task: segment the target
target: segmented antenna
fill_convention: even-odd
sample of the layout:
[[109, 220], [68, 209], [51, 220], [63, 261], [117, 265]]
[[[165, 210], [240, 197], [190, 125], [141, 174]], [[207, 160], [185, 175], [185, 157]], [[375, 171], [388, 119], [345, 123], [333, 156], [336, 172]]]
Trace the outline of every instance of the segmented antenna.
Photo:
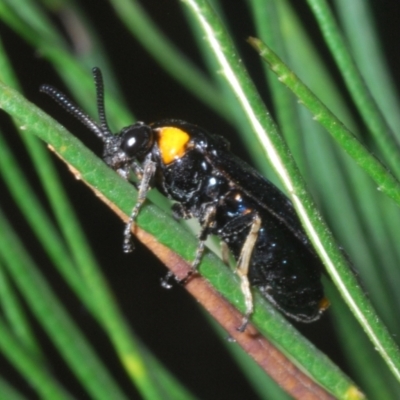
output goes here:
[[105, 111], [104, 94], [104, 90], [103, 77], [100, 68], [94, 67], [92, 70], [92, 72], [96, 88], [97, 107], [100, 124], [101, 129], [105, 137], [106, 136], [112, 136], [112, 133], [109, 127], [107, 120]]
[[62, 92], [50, 85], [43, 85], [40, 87], [40, 91], [48, 95], [87, 127], [101, 139], [105, 142], [112, 134], [108, 126], [105, 114], [103, 81], [101, 72], [99, 68], [95, 67], [92, 71], [95, 83], [96, 89], [97, 105], [100, 125], [76, 105]]

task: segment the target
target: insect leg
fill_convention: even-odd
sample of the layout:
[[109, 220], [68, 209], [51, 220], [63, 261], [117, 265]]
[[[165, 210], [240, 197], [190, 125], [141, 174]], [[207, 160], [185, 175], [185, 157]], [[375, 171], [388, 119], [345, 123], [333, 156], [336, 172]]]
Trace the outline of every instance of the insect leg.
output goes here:
[[245, 304], [246, 308], [245, 315], [243, 319], [242, 324], [238, 329], [238, 331], [243, 332], [246, 328], [249, 321], [249, 318], [253, 312], [254, 307], [249, 278], [248, 277], [249, 268], [251, 260], [252, 253], [256, 243], [261, 224], [261, 219], [257, 213], [254, 216], [249, 232], [243, 245], [241, 251], [238, 261], [236, 270], [236, 274], [240, 277], [241, 283], [241, 289], [244, 296]]
[[229, 266], [229, 254], [230, 256], [229, 248], [226, 242], [225, 241], [221, 241], [220, 243], [221, 249], [221, 255], [222, 261], [223, 261], [225, 265]]
[[126, 225], [124, 230], [124, 234], [123, 249], [125, 253], [131, 252], [133, 250], [132, 237], [132, 231], [134, 227], [136, 218], [142, 205], [147, 197], [147, 194], [150, 188], [150, 182], [154, 175], [156, 170], [156, 165], [149, 157], [144, 163], [143, 169], [143, 173], [141, 181], [140, 181], [138, 197], [136, 204], [132, 211], [129, 219]]
[[209, 228], [214, 224], [216, 208], [215, 204], [210, 204], [205, 207], [203, 214], [201, 230], [198, 236], [199, 242], [198, 240], [198, 245], [196, 251], [195, 257], [192, 263], [192, 270], [183, 278], [179, 280], [179, 283], [183, 284], [187, 282], [190, 278], [197, 270], [202, 258], [204, 252], [205, 246], [205, 242], [208, 236], [209, 232]]
[[204, 252], [205, 244], [209, 232], [209, 228], [214, 224], [216, 208], [215, 204], [210, 204], [205, 208], [204, 215], [204, 222], [202, 222], [201, 230], [199, 234], [199, 240], [196, 252], [195, 258], [192, 264], [192, 269], [195, 271], [200, 263], [202, 256]]
[[143, 168], [135, 161], [133, 161], [130, 165], [130, 169], [132, 169], [136, 177], [140, 180], [142, 180], [143, 176]]

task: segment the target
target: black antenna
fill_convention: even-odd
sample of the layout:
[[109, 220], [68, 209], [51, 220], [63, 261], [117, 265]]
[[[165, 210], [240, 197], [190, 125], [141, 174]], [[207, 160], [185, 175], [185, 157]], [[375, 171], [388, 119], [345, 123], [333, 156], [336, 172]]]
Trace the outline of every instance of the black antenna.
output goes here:
[[76, 105], [63, 93], [50, 85], [43, 85], [40, 87], [40, 91], [48, 95], [87, 127], [101, 139], [105, 142], [112, 134], [107, 123], [105, 115], [103, 81], [100, 69], [98, 68], [93, 68], [93, 72], [96, 88], [97, 102], [100, 125], [84, 112]]
[[95, 67], [91, 70], [94, 78], [96, 88], [97, 106], [100, 125], [102, 131], [104, 136], [113, 136], [108, 124], [105, 111], [104, 94], [104, 90], [103, 77], [100, 68]]

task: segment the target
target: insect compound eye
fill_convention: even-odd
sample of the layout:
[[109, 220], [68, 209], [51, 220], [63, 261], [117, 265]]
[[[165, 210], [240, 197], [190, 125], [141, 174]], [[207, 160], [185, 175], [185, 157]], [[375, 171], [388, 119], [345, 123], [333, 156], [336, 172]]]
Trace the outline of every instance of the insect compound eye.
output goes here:
[[125, 127], [121, 133], [122, 142], [121, 140], [121, 148], [125, 153], [129, 157], [136, 157], [144, 155], [150, 149], [153, 144], [153, 131], [148, 125], [140, 124], [136, 124], [126, 128]]

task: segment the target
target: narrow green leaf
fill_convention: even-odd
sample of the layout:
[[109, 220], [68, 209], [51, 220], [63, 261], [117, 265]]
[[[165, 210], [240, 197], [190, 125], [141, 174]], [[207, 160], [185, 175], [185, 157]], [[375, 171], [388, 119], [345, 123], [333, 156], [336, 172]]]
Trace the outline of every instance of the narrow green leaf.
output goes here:
[[[2, 353], [17, 370], [20, 371], [37, 392], [43, 399], [54, 400], [71, 400], [72, 398], [52, 376], [43, 363], [38, 362], [37, 358], [33, 357], [31, 353], [17, 340], [7, 328], [4, 320], [0, 320], [0, 348]], [[0, 393], [5, 395], [5, 391], [10, 391], [10, 388], [2, 387], [0, 385]], [[11, 399], [12, 397], [2, 397], [5, 399]], [[4, 255], [0, 255], [0, 259], [2, 259]]]
[[400, 176], [400, 148], [395, 140], [390, 128], [377, 106], [368, 89], [348, 49], [347, 44], [344, 39], [326, 0], [308, 0], [308, 3], [316, 18], [326, 41], [349, 89], [354, 101], [357, 105], [359, 110], [373, 137], [385, 158], [398, 178]]
[[[34, 264], [17, 238], [4, 216], [0, 212], [0, 232], [7, 232], [0, 241], [0, 254], [10, 274], [21, 292], [25, 297], [33, 312], [49, 335], [58, 349], [77, 376], [94, 398], [103, 399], [126, 399], [111, 377], [106, 371], [86, 340], [79, 331], [42, 277]], [[37, 373], [35, 367], [32, 363], [23, 369], [26, 376]], [[3, 351], [10, 343], [11, 338], [4, 333], [4, 344]], [[54, 384], [49, 381], [50, 387]]]

